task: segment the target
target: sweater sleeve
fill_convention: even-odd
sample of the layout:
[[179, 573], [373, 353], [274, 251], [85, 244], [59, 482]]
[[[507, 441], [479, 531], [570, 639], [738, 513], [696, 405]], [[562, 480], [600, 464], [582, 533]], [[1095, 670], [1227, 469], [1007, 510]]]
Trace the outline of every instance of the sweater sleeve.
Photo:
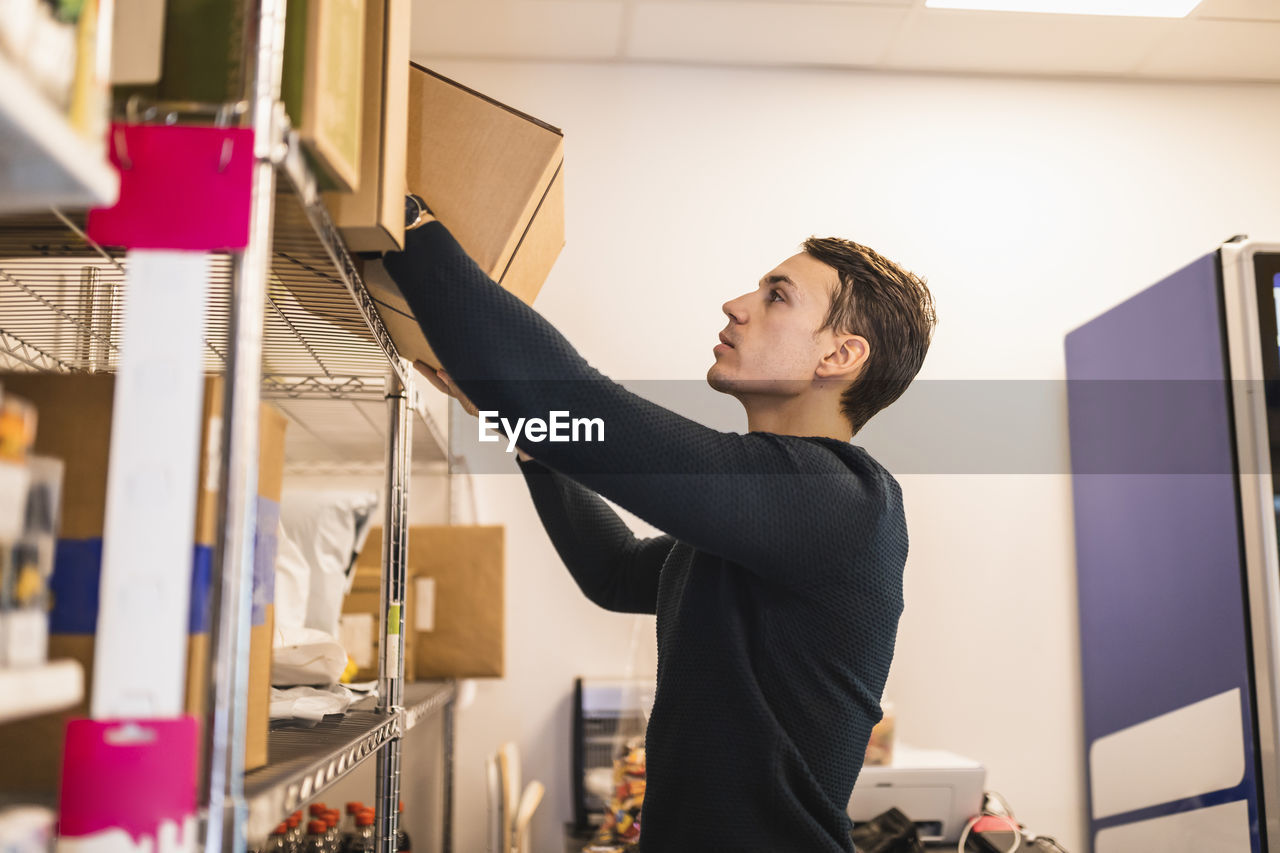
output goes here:
[[862, 469], [820, 442], [766, 432], [728, 433], [714, 430], [644, 399], [610, 380], [586, 362], [555, 328], [530, 307], [492, 281], [465, 253], [441, 222], [435, 221], [407, 233], [405, 251], [385, 254], [384, 265], [412, 309], [430, 345], [453, 380], [481, 411], [494, 411], [514, 424], [517, 418], [548, 418], [554, 411], [603, 423], [601, 440], [565, 442], [535, 441], [524, 432], [516, 444], [541, 462], [611, 500], [677, 539], [783, 583], [807, 583], [822, 566], [831, 567], [832, 548], [847, 551], [864, 543], [886, 502], [886, 487], [868, 458]]
[[520, 460], [519, 465], [541, 520], [558, 553], [586, 597], [604, 609], [619, 612], [655, 614], [656, 610], [658, 579], [663, 564], [675, 541], [670, 535], [639, 539], [599, 496], [570, 479], [533, 460]]

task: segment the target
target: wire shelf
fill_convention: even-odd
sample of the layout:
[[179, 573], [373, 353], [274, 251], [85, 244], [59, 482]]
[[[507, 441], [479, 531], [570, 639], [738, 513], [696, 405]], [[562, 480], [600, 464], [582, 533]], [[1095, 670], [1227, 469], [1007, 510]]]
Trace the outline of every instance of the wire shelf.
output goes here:
[[[384, 403], [388, 374], [394, 370], [410, 389], [414, 387], [337, 232], [319, 201], [312, 177], [295, 154], [284, 161], [276, 202], [272, 261], [264, 312], [262, 397], [276, 403], [301, 428], [300, 445], [290, 453], [290, 464], [304, 465], [326, 460], [382, 466], [385, 443]], [[0, 371], [111, 372], [117, 369], [128, 258], [123, 249], [93, 245], [84, 234], [84, 213], [0, 216]], [[212, 255], [205, 340], [205, 371], [225, 373], [232, 300], [232, 258], [225, 252]], [[425, 410], [416, 391], [411, 393], [424, 428], [416, 430], [412, 457], [417, 465], [447, 459], [447, 438]]]
[[[83, 216], [76, 215], [63, 219], [53, 214], [15, 218], [0, 217], [0, 331], [11, 343], [0, 356], [18, 363], [1, 363], [5, 368], [89, 372], [114, 371], [118, 365], [127, 255], [120, 249], [97, 249], [83, 235]], [[277, 226], [264, 320], [264, 393], [296, 397], [381, 399], [389, 366], [387, 356], [367, 328], [362, 336], [357, 330], [365, 321], [355, 309], [351, 296], [290, 194], [282, 192], [277, 205]], [[225, 372], [231, 297], [231, 257], [221, 252], [212, 256], [208, 298], [205, 365], [208, 372]], [[341, 326], [305, 307], [303, 303], [351, 318]]]
[[[303, 804], [350, 773], [391, 741], [432, 715], [440, 713], [456, 696], [456, 685], [451, 681], [406, 683], [403, 712], [395, 715], [383, 715], [371, 710], [350, 710], [342, 717], [329, 717], [310, 728], [282, 728], [270, 732], [268, 765], [245, 775], [245, 793], [249, 809], [248, 838], [263, 841], [274, 826]], [[372, 703], [366, 700], [358, 704], [363, 707]]]

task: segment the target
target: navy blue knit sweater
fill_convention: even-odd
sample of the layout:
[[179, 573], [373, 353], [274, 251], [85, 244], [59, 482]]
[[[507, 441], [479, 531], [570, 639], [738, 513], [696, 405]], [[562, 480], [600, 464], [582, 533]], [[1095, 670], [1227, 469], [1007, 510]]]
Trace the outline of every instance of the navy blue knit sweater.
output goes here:
[[[647, 789], [641, 817], [641, 849], [646, 853], [852, 851], [846, 807], [862, 762], [892, 658], [902, 601], [902, 580], [908, 541], [899, 486], [892, 476], [860, 447], [836, 439], [753, 432], [744, 435], [715, 431], [634, 395], [595, 370], [540, 315], [492, 282], [463, 252], [443, 226], [434, 222], [407, 234], [405, 251], [386, 255], [385, 267], [402, 290], [444, 368], [477, 406], [509, 418], [545, 418], [554, 410], [604, 420], [604, 442], [518, 442], [536, 460], [519, 463], [535, 505], [556, 549], [588, 598], [611, 611], [657, 614], [657, 691], [646, 736]], [[635, 538], [600, 494], [666, 532], [664, 536]]]

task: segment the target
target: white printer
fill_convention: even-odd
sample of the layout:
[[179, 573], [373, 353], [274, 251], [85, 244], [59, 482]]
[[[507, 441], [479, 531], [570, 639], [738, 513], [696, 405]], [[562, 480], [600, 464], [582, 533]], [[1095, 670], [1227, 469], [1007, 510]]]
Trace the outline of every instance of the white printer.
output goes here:
[[866, 822], [895, 807], [915, 823], [919, 838], [926, 842], [957, 842], [966, 822], [982, 810], [986, 770], [981, 763], [945, 751], [917, 749], [900, 743], [895, 745], [891, 764], [883, 766], [863, 766], [847, 807], [847, 812], [855, 825]]

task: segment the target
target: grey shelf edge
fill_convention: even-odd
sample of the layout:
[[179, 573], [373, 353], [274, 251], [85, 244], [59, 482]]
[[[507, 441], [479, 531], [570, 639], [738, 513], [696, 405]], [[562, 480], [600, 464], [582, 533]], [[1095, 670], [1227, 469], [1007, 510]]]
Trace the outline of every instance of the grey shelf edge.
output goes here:
[[269, 740], [269, 765], [245, 774], [245, 794], [248, 805], [247, 837], [251, 843], [261, 842], [288, 815], [349, 774], [393, 740], [431, 716], [442, 712], [456, 697], [456, 685], [452, 681], [407, 683], [405, 709], [394, 715], [382, 715], [373, 711], [352, 711], [339, 720], [325, 720], [310, 728], [292, 728], [272, 730]]
[[354, 265], [352, 257], [321, 199], [321, 193], [313, 173], [306, 162], [296, 131], [288, 130], [285, 134], [285, 149], [279, 168], [295, 191], [307, 217], [353, 299], [354, 303], [386, 357], [391, 368], [408, 391], [409, 407], [426, 427], [444, 457], [448, 459], [448, 443], [440, 427], [426, 410], [414, 371], [400, 355], [382, 321], [374, 301]]

